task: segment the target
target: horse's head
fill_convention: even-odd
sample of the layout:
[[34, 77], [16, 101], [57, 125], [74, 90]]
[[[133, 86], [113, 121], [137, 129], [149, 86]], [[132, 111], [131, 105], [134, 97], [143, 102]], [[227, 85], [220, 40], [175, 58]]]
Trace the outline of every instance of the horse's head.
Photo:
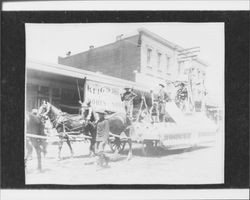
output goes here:
[[42, 104], [38, 109], [37, 115], [38, 114], [40, 116], [45, 115], [43, 114], [47, 111], [46, 107], [46, 104]]
[[58, 123], [58, 121], [60, 117], [61, 115], [62, 117], [62, 111], [54, 106], [48, 103], [44, 104], [38, 109], [38, 114], [42, 119], [44, 122], [49, 119], [52, 123], [54, 127], [56, 127]]

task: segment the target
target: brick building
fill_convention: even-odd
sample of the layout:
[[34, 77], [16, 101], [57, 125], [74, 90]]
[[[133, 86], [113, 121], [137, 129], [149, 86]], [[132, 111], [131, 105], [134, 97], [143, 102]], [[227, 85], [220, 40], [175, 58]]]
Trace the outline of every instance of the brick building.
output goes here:
[[192, 63], [178, 60], [178, 55], [184, 48], [181, 47], [145, 29], [138, 29], [138, 34], [129, 37], [123, 38], [120, 36], [117, 37], [115, 42], [96, 48], [92, 46], [88, 50], [78, 54], [58, 58], [58, 63], [60, 64], [78, 68], [94, 72], [99, 72], [108, 75], [146, 85], [150, 87], [163, 83], [167, 80], [173, 81], [177, 80], [188, 81], [188, 69], [192, 67], [192, 78], [194, 82], [204, 84], [205, 76], [205, 69], [207, 66], [204, 62], [199, 59], [192, 60]]
[[[193, 87], [193, 93], [195, 94], [204, 84], [206, 66], [201, 60], [197, 59], [191, 62], [179, 62], [178, 55], [183, 48], [176, 45], [155, 34], [144, 29], [139, 29], [138, 34], [124, 38], [118, 37], [114, 43], [95, 48], [92, 45], [89, 50], [78, 54], [58, 58], [58, 64], [46, 63], [35, 61], [28, 61], [26, 64], [26, 74], [27, 78], [26, 87], [26, 107], [29, 111], [40, 106], [43, 99], [47, 100], [54, 105], [69, 113], [77, 113], [79, 108], [79, 88], [81, 98], [84, 99], [84, 86], [79, 84], [85, 77], [99, 86], [106, 84], [121, 91], [125, 86], [130, 86], [136, 89], [147, 92], [151, 89], [158, 88], [158, 83], [163, 83], [167, 80], [175, 81], [176, 80], [188, 81], [188, 76], [187, 69], [192, 68], [191, 72], [192, 82], [198, 87]], [[198, 95], [194, 95], [198, 100]]]

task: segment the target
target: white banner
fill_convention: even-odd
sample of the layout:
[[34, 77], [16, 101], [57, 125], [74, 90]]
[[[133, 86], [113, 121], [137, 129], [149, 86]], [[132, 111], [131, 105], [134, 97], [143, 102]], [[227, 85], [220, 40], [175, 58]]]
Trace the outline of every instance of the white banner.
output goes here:
[[111, 85], [97, 82], [88, 80], [86, 82], [86, 86], [85, 93], [87, 102], [89, 99], [94, 110], [102, 110], [125, 113], [125, 109], [122, 101], [121, 100], [120, 92], [121, 88]]

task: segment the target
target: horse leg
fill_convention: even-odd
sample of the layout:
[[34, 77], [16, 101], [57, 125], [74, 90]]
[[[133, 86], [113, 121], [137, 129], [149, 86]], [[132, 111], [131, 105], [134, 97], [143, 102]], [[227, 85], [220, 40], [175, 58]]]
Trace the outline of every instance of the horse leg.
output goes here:
[[69, 137], [67, 135], [66, 142], [70, 149], [71, 153], [71, 157], [75, 156], [74, 155], [74, 154], [70, 141]]
[[41, 155], [42, 150], [41, 149], [39, 145], [36, 145], [35, 149], [37, 154], [37, 159], [38, 163], [37, 168], [40, 172], [42, 170]]
[[89, 156], [95, 155], [95, 141], [92, 139], [90, 139], [90, 143], [89, 152], [90, 150]]
[[26, 144], [27, 154], [25, 159], [26, 161], [30, 159], [28, 158], [32, 159], [33, 147], [30, 141], [28, 140], [27, 139]]
[[42, 151], [44, 155], [45, 158], [47, 154], [47, 145], [48, 145], [47, 141], [43, 141], [41, 147], [42, 145]]
[[63, 140], [61, 137], [58, 143], [58, 160], [61, 160], [61, 151], [63, 144]]
[[128, 139], [129, 148], [129, 152], [127, 156], [127, 160], [129, 161], [132, 157], [132, 140], [130, 139]]
[[125, 132], [126, 136], [128, 137], [128, 141], [127, 141], [129, 145], [129, 152], [127, 156], [127, 161], [129, 161], [132, 157], [132, 139], [130, 138], [131, 134], [131, 131], [133, 130], [129, 129], [126, 131]]

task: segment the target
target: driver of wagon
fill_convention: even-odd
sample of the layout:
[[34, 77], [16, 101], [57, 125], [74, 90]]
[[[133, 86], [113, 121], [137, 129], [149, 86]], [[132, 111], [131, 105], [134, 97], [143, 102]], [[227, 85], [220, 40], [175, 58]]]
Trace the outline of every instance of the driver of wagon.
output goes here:
[[105, 158], [106, 157], [104, 153], [104, 151], [105, 147], [108, 142], [109, 134], [109, 123], [107, 119], [105, 117], [107, 113], [105, 111], [99, 110], [101, 111], [97, 111], [99, 118], [97, 122], [96, 131], [97, 129], [96, 136], [96, 149], [98, 153], [98, 155]]

